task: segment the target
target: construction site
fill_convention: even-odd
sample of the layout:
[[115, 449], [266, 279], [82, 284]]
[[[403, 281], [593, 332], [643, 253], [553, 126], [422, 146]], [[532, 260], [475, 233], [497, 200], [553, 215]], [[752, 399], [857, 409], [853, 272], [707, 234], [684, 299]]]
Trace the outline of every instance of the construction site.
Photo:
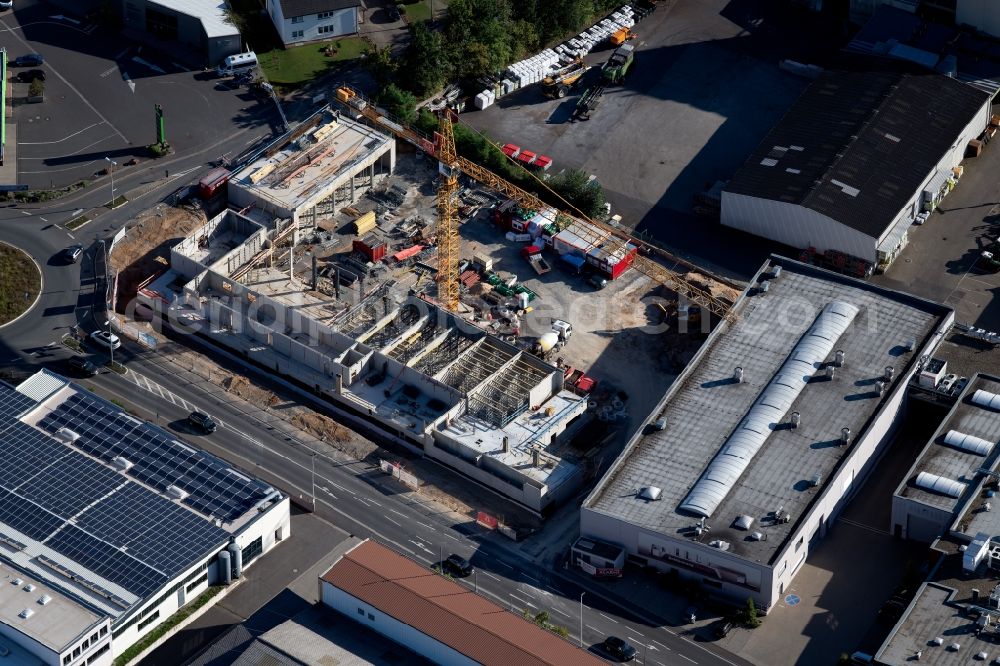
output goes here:
[[[410, 141], [397, 165], [395, 139], [363, 123], [366, 115], [325, 110], [229, 178], [229, 208], [195, 229], [169, 250], [169, 267], [153, 274], [138, 288], [138, 302], [177, 328], [191, 329], [254, 364], [292, 379], [342, 408], [378, 424], [389, 437], [540, 515], [575, 493], [650, 412], [654, 400], [693, 355], [713, 324], [712, 311], [724, 321], [739, 292], [732, 286], [692, 272], [675, 273], [639, 253], [638, 245], [601, 223], [560, 212], [481, 174], [477, 182], [457, 178], [477, 167], [454, 155], [455, 168], [446, 170], [439, 153], [449, 139]], [[410, 132], [394, 124], [389, 133]]]

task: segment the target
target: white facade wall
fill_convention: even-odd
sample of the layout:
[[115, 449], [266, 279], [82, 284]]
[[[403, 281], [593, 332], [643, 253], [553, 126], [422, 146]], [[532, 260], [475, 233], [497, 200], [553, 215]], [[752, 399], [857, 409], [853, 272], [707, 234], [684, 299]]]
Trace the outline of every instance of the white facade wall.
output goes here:
[[952, 513], [939, 508], [933, 507], [908, 497], [894, 496], [892, 501], [891, 518], [891, 528], [894, 536], [924, 542], [930, 544], [939, 536], [946, 534], [953, 519]]
[[[312, 14], [299, 17], [284, 17], [282, 11], [279, 0], [267, 0], [267, 11], [284, 45], [288, 46], [313, 41], [329, 40], [341, 36], [354, 34], [358, 32], [358, 8], [354, 7], [323, 13], [332, 15], [319, 18], [320, 14]], [[321, 27], [325, 27], [330, 31], [321, 33]]]
[[721, 223], [725, 225], [800, 249], [815, 247], [821, 253], [829, 248], [875, 263], [876, 259], [876, 238], [844, 225], [824, 215], [800, 205], [737, 194], [723, 191], [722, 196]]
[[478, 662], [474, 660], [407, 624], [403, 623], [326, 581], [321, 579], [321, 600], [323, 604], [341, 613], [345, 616], [371, 629], [437, 664], [444, 666], [478, 666]]
[[[104, 646], [109, 646], [111, 641], [110, 620], [106, 618], [96, 623], [79, 636], [64, 649], [59, 652], [43, 644], [12, 627], [4, 624], [0, 624], [0, 637], [28, 653], [46, 666], [86, 666], [110, 666], [113, 658], [111, 649], [101, 651]], [[15, 663], [21, 663], [19, 659], [15, 658]], [[0, 664], [5, 661], [0, 657]], [[101, 635], [102, 628], [105, 633]], [[82, 646], [86, 641], [86, 647]]]

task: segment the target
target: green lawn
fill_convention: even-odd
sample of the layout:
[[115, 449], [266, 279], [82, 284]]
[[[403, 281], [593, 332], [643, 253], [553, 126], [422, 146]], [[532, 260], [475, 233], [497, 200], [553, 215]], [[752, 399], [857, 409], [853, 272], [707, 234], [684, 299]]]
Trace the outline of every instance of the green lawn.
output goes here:
[[[326, 42], [312, 43], [307, 45], [285, 49], [276, 49], [263, 54], [258, 53], [260, 64], [269, 82], [273, 85], [285, 88], [294, 88], [302, 85], [315, 78], [324, 74], [337, 63], [359, 57], [365, 49], [366, 42], [359, 37], [347, 37]], [[337, 50], [333, 56], [326, 56], [323, 51], [329, 46]]]
[[[429, 20], [431, 17], [430, 0], [423, 0], [414, 4], [406, 4], [402, 6], [408, 20], [411, 24], [416, 22]], [[435, 10], [440, 11], [442, 4], [441, 0], [436, 0]]]

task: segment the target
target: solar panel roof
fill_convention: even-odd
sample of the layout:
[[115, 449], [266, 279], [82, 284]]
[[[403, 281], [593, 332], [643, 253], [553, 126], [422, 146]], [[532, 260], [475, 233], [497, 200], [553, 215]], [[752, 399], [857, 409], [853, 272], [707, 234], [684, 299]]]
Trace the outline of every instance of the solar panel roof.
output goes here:
[[[271, 492], [270, 486], [240, 474], [215, 457], [187, 446], [168, 432], [141, 421], [86, 393], [74, 393], [57, 405], [46, 404], [37, 428], [16, 419], [30, 412], [36, 402], [0, 382], [0, 518], [0, 533], [19, 542], [31, 539], [87, 569], [66, 568], [86, 579], [88, 570], [143, 599], [176, 576], [225, 545], [231, 533], [214, 523], [218, 519], [229, 521], [239, 518]], [[180, 503], [164, 495], [169, 486], [176, 486], [188, 494]], [[124, 473], [111, 462], [118, 456], [133, 463]], [[79, 436], [71, 442], [62, 440], [64, 429]]]

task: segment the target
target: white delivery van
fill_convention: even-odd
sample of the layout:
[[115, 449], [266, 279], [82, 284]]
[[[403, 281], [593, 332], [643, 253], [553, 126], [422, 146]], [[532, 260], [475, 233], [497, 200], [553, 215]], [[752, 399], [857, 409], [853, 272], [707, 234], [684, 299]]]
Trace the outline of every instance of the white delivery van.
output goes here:
[[217, 74], [221, 77], [233, 76], [240, 73], [252, 70], [257, 66], [258, 62], [256, 54], [252, 51], [243, 53], [227, 56], [221, 64], [217, 67]]

